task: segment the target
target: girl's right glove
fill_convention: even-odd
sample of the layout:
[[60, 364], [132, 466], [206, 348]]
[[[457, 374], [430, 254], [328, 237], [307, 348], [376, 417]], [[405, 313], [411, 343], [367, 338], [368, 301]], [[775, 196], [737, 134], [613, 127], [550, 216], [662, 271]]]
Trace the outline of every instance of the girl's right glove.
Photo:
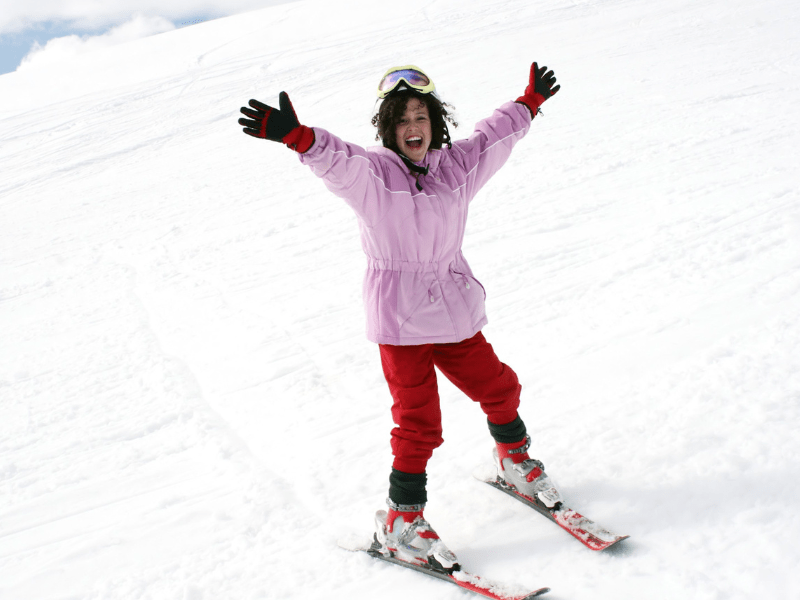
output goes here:
[[250, 119], [240, 118], [237, 122], [244, 127], [243, 132], [253, 137], [284, 143], [291, 149], [301, 153], [305, 152], [313, 145], [315, 139], [313, 129], [300, 124], [287, 93], [282, 91], [279, 95], [279, 110], [253, 99], [248, 102], [251, 108], [243, 107], [239, 111]]
[[546, 66], [539, 69], [535, 61], [531, 67], [528, 86], [526, 87], [524, 95], [518, 98], [516, 102], [526, 105], [530, 110], [532, 118], [537, 114], [540, 106], [560, 89], [560, 85], [555, 85], [556, 79], [552, 70], [548, 71]]

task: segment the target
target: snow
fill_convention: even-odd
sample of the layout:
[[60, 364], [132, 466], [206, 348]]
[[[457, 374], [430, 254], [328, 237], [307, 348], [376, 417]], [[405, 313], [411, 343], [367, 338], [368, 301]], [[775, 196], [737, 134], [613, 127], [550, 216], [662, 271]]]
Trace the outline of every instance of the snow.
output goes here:
[[796, 165], [800, 164], [800, 4], [786, 0], [686, 0], [422, 1], [396, 3], [304, 0], [165, 33], [0, 76], [0, 598], [4, 600], [145, 599], [465, 598], [466, 591], [337, 548], [337, 538], [371, 530], [374, 511], [383, 508], [388, 484], [390, 404], [375, 345], [366, 341], [360, 289], [364, 265], [355, 217], [283, 147], [245, 137], [235, 120], [250, 97], [274, 103], [280, 90], [289, 91], [301, 121], [365, 145], [375, 144], [371, 118], [376, 81], [389, 65], [417, 63], [433, 75], [442, 96], [456, 106], [461, 138], [497, 105], [521, 94], [533, 59], [554, 68], [562, 88], [473, 206], [464, 252], [488, 293], [488, 340], [523, 380], [523, 416], [534, 438], [532, 448], [571, 505], [608, 528], [632, 536], [612, 552], [593, 554], [558, 527], [470, 476], [473, 468], [490, 460], [491, 443], [481, 411], [440, 377], [446, 441], [430, 461], [428, 518], [467, 569], [497, 581], [552, 589], [551, 599], [795, 599], [797, 591], [800, 477], [800, 198]]

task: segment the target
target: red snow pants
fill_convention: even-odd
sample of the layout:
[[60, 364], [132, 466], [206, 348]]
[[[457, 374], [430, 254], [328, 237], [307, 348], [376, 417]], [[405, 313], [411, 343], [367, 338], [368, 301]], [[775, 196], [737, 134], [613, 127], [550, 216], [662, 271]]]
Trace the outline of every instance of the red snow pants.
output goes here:
[[394, 457], [393, 468], [406, 473], [423, 473], [434, 449], [443, 443], [440, 402], [434, 366], [472, 400], [478, 402], [490, 421], [500, 426], [515, 421], [520, 401], [521, 386], [514, 371], [498, 359], [491, 346], [480, 332], [473, 337], [458, 343], [448, 344], [430, 344], [409, 346], [379, 345], [383, 369], [393, 400], [392, 415], [395, 426], [391, 433], [391, 445]]

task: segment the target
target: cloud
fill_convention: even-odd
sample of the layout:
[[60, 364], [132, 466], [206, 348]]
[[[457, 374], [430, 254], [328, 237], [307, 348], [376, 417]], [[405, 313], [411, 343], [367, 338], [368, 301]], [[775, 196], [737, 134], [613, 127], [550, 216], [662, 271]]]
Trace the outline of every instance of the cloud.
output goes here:
[[22, 0], [0, 0], [0, 34], [18, 33], [55, 23], [67, 25], [72, 29], [85, 30], [99, 30], [128, 20], [134, 14], [160, 15], [165, 18], [174, 21], [200, 15], [207, 17], [220, 17], [283, 3], [292, 0], [37, 0], [33, 2]]
[[173, 23], [162, 17], [152, 17], [139, 14], [122, 24], [111, 28], [106, 33], [95, 36], [84, 36], [72, 35], [51, 39], [43, 46], [35, 42], [32, 49], [23, 59], [17, 70], [22, 71], [60, 63], [78, 55], [96, 51], [113, 46], [175, 29]]

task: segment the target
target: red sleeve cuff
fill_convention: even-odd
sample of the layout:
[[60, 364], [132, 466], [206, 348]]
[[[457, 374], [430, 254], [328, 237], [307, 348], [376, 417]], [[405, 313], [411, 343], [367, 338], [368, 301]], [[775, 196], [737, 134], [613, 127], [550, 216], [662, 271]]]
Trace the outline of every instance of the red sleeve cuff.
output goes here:
[[534, 92], [530, 94], [526, 94], [518, 98], [516, 102], [527, 106], [531, 113], [532, 120], [538, 112], [539, 107], [544, 103], [545, 99], [542, 95]]
[[299, 125], [285, 136], [282, 141], [291, 149], [301, 154], [306, 152], [313, 144], [315, 140], [315, 137], [313, 129], [303, 125]]

